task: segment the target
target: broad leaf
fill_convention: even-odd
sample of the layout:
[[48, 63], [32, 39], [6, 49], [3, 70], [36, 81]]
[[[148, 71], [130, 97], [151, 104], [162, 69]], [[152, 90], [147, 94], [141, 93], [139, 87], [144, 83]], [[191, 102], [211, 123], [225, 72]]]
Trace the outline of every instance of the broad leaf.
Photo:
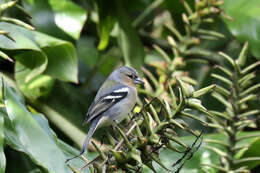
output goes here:
[[259, 0], [250, 0], [250, 2], [247, 0], [225, 0], [223, 7], [226, 13], [231, 16], [234, 20], [224, 20], [227, 25], [229, 29], [235, 37], [236, 37], [243, 43], [247, 41], [249, 42], [249, 49], [254, 56], [259, 59], [260, 59], [260, 48], [259, 50], [260, 42], [260, 19]]
[[[259, 151], [260, 145], [260, 138], [259, 138], [253, 142], [248, 149], [248, 150], [245, 151], [242, 156], [241, 159], [245, 158], [260, 157], [260, 149]], [[241, 166], [247, 166], [251, 169], [257, 166], [258, 165], [260, 165], [260, 161], [259, 160], [257, 161], [250, 161], [242, 163], [239, 166], [243, 167]]]
[[[57, 138], [57, 136], [54, 132], [50, 127], [46, 118], [41, 114], [34, 114], [33, 118], [34, 118], [44, 131], [57, 145], [67, 158], [71, 158], [76, 155], [79, 154], [80, 151], [70, 146], [64, 142]], [[78, 159], [71, 160], [70, 163], [74, 168], [79, 169], [85, 165], [86, 164], [82, 159], [78, 158]], [[88, 160], [94, 159], [95, 156], [97, 156], [97, 153], [93, 152], [88, 153], [87, 151], [86, 153], [87, 157], [85, 156]], [[83, 170], [82, 173], [86, 173], [90, 171], [87, 168]]]
[[44, 73], [60, 80], [65, 81], [77, 82], [77, 76], [78, 72], [77, 65], [77, 57], [75, 48], [72, 43], [58, 39], [38, 32], [34, 32], [33, 34], [34, 38], [41, 49], [46, 55], [48, 59], [48, 65], [45, 72]]
[[[56, 144], [66, 157], [66, 158], [70, 158], [78, 154], [80, 151], [70, 146], [57, 138], [57, 135], [53, 132], [48, 123], [48, 120], [41, 114], [33, 114], [32, 118], [33, 117], [35, 121], [42, 129], [49, 138], [56, 143]], [[5, 117], [5, 121], [6, 121], [4, 130], [6, 137], [6, 141], [5, 141], [7, 145], [16, 150], [24, 153], [27, 154], [27, 150], [26, 149], [20, 141], [19, 138], [12, 125], [12, 123], [8, 118], [7, 114], [4, 112], [0, 110], [0, 118], [1, 116]], [[78, 159], [71, 160], [70, 163], [74, 168], [79, 169], [86, 164], [82, 159], [78, 158]], [[96, 157], [97, 153], [93, 152], [87, 153], [87, 151], [85, 157], [89, 159], [90, 160]], [[87, 168], [82, 171], [82, 173], [86, 173], [90, 171]], [[66, 168], [66, 172], [71, 172], [67, 166]], [[29, 164], [33, 164], [31, 163], [26, 163]]]
[[6, 160], [4, 152], [3, 148], [4, 150], [4, 118], [0, 113], [0, 173], [4, 173], [5, 171], [6, 164]]
[[50, 35], [64, 39], [69, 39], [68, 35], [74, 39], [79, 39], [80, 33], [82, 29], [87, 18], [87, 14], [86, 10], [77, 5], [73, 2], [69, 0], [53, 0], [37, 1], [27, 0], [23, 2], [26, 10], [32, 17], [32, 22], [35, 27], [40, 31]]
[[[14, 93], [4, 81], [3, 90], [4, 100], [5, 106], [7, 113], [9, 119], [12, 124], [14, 132], [13, 132], [15, 136], [17, 136], [19, 142], [18, 147], [26, 153], [32, 160], [35, 164], [39, 165], [49, 172], [52, 173], [62, 173], [67, 172], [66, 167], [64, 163], [65, 161], [65, 157], [61, 150], [58, 147], [54, 141], [50, 138], [33, 118], [32, 115], [26, 108], [16, 97]], [[22, 148], [19, 147], [22, 143]]]
[[[44, 34], [34, 31], [30, 31], [18, 26], [4, 22], [0, 22], [0, 28], [4, 30], [8, 30], [10, 33], [10, 37], [14, 38], [15, 42], [0, 34], [0, 48], [10, 50], [25, 50], [22, 52], [14, 52], [19, 55], [17, 57], [17, 61], [21, 62], [27, 68], [31, 70], [27, 75], [25, 79], [26, 83], [38, 75], [44, 73], [60, 80], [73, 82], [77, 82], [77, 72], [78, 74], [77, 66], [77, 62], [76, 51], [73, 45], [69, 42], [54, 38]], [[26, 51], [31, 51], [29, 53]]]
[[0, 48], [8, 50], [20, 50], [33, 51], [34, 57], [33, 64], [32, 62], [30, 67], [27, 67], [33, 70], [26, 76], [26, 80], [27, 82], [36, 76], [40, 74], [46, 69], [47, 65], [47, 58], [45, 54], [41, 52], [40, 47], [36, 44], [32, 34], [33, 32], [26, 29], [22, 27], [16, 25], [3, 22], [0, 22], [0, 28], [9, 32], [10, 32], [10, 37], [12, 37], [15, 41], [11, 40], [5, 36], [4, 35], [0, 35]]
[[[16, 60], [15, 65], [15, 77], [17, 81], [19, 87], [26, 96], [33, 99], [46, 95], [51, 89], [55, 78], [61, 80], [66, 81], [77, 82], [77, 72], [78, 74], [77, 64], [76, 51], [73, 45], [69, 42], [54, 38], [44, 34], [38, 32], [30, 31], [18, 26], [12, 24], [1, 22], [0, 25], [1, 28], [10, 32], [10, 36], [14, 38], [15, 42], [4, 36], [0, 34], [0, 48], [14, 51]], [[44, 72], [45, 76], [42, 75]]]
[[114, 4], [109, 1], [105, 1], [99, 0], [97, 2], [98, 7], [99, 21], [98, 25], [99, 31], [100, 39], [98, 47], [99, 50], [104, 50], [107, 46], [109, 42], [110, 34], [115, 24], [116, 18], [115, 20], [115, 16], [111, 15], [113, 14], [113, 9], [114, 9], [113, 5]]
[[[26, 76], [31, 72], [31, 70], [27, 68], [21, 63], [18, 60], [15, 64], [16, 73], [15, 74], [15, 78], [20, 90], [21, 90], [24, 95], [29, 98], [34, 100], [38, 98], [38, 97], [47, 96], [50, 92], [51, 91], [55, 81], [54, 79], [47, 75], [42, 75], [42, 74], [37, 76], [28, 82], [26, 84], [25, 80]], [[31, 53], [33, 52], [29, 52], [27, 53]]]

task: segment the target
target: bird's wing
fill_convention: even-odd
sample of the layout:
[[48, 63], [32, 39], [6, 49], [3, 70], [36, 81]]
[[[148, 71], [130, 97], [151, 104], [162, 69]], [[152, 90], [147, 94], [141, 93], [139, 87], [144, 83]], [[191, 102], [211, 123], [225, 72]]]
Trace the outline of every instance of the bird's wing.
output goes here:
[[88, 111], [86, 118], [83, 123], [84, 124], [94, 119], [101, 114], [109, 109], [117, 103], [123, 99], [128, 95], [129, 89], [127, 86], [121, 85], [123, 86], [121, 86], [114, 88], [108, 93], [98, 99], [92, 103]]

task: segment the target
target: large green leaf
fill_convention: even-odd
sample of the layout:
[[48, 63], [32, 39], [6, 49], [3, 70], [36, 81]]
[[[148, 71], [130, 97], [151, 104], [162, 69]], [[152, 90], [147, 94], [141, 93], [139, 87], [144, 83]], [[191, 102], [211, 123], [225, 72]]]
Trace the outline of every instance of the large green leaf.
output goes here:
[[10, 37], [12, 37], [15, 41], [10, 40], [10, 39], [3, 35], [0, 35], [0, 48], [8, 50], [20, 50], [33, 51], [34, 56], [34, 60], [28, 68], [32, 69], [30, 73], [26, 76], [26, 80], [27, 82], [36, 76], [40, 74], [46, 69], [47, 65], [47, 58], [45, 54], [41, 52], [41, 51], [38, 45], [36, 44], [32, 34], [33, 32], [26, 29], [22, 27], [16, 25], [3, 22], [0, 22], [0, 28], [4, 30], [9, 32]]
[[8, 117], [8, 116], [5, 110], [1, 110], [0, 108], [0, 114], [3, 118], [4, 117], [5, 124], [4, 129], [5, 141], [6, 145], [7, 145], [14, 149], [15, 150], [26, 153], [27, 152], [26, 149], [19, 139], [17, 133], [16, 133], [11, 121]]
[[77, 76], [78, 72], [77, 65], [77, 57], [75, 48], [72, 43], [58, 39], [38, 32], [33, 32], [33, 37], [41, 49], [46, 55], [48, 59], [48, 65], [45, 72], [44, 73], [60, 80], [66, 81], [77, 82]]
[[[69, 145], [60, 140], [58, 140], [58, 144], [61, 149], [62, 149], [64, 153], [67, 157], [67, 158], [71, 158], [75, 156], [76, 155], [78, 155], [80, 151], [78, 150], [77, 150]], [[86, 162], [81, 159], [78, 158], [78, 159], [71, 160], [70, 162], [72, 166], [78, 170], [83, 167], [86, 163]], [[91, 161], [92, 160], [98, 155], [96, 152], [86, 152], [87, 157], [85, 156], [87, 159]], [[82, 173], [86, 173], [90, 172], [88, 168], [86, 168], [81, 171]]]
[[47, 55], [48, 59], [48, 65], [46, 70], [44, 73], [58, 79], [65, 81], [71, 81], [77, 83], [78, 81], [77, 77], [78, 71], [77, 66], [76, 51], [73, 45], [69, 43], [65, 44], [67, 45], [63, 45], [51, 47], [44, 47], [43, 50]]
[[77, 66], [77, 62], [76, 51], [72, 43], [51, 37], [47, 35], [34, 31], [30, 31], [16, 25], [11, 24], [3, 22], [0, 22], [0, 28], [4, 30], [8, 30], [10, 33], [10, 37], [14, 38], [15, 42], [0, 34], [0, 48], [10, 50], [17, 50], [34, 51], [29, 53], [14, 52], [19, 55], [17, 61], [21, 62], [27, 68], [31, 70], [27, 76], [25, 82], [27, 82], [38, 75], [44, 72], [54, 78], [65, 81], [77, 82], [77, 72], [78, 74]]
[[[25, 82], [26, 77], [30, 72], [31, 74], [31, 70], [25, 66], [19, 61], [16, 61], [15, 66], [16, 73], [15, 74], [15, 78], [18, 85], [20, 89], [26, 97], [27, 97], [34, 100], [38, 98], [38, 97], [47, 96], [52, 89], [53, 85], [54, 85], [55, 81], [54, 79], [47, 75], [43, 75], [41, 74], [37, 76], [28, 82]], [[19, 55], [19, 57], [21, 56], [21, 60], [24, 60], [22, 55]], [[27, 52], [27, 54], [33, 54], [33, 52]], [[34, 62], [32, 61], [26, 61], [29, 62]]]
[[[260, 149], [259, 151], [260, 145], [260, 138], [259, 138], [253, 142], [248, 149], [248, 150], [245, 151], [242, 156], [241, 159], [245, 158], [260, 157]], [[257, 161], [250, 161], [241, 163], [239, 166], [247, 166], [251, 169], [257, 166], [258, 165], [260, 165], [260, 161], [259, 160]]]
[[[31, 160], [25, 153], [16, 151], [11, 149], [11, 147], [7, 147], [5, 151], [7, 160], [6, 171], [6, 173], [17, 173], [19, 170], [19, 173], [46, 173], [46, 171], [45, 171], [38, 166], [34, 164]], [[15, 167], [14, 165], [15, 163]]]
[[[33, 116], [32, 116], [34, 119], [46, 134], [52, 141], [54, 141], [59, 148], [64, 154], [66, 158], [70, 158], [78, 154], [80, 151], [70, 146], [59, 139], [58, 139], [56, 134], [52, 130], [49, 125], [48, 120], [41, 114], [33, 114]], [[6, 137], [6, 144], [10, 146], [12, 148], [16, 150], [24, 153], [27, 154], [27, 150], [26, 149], [20, 141], [19, 138], [12, 125], [12, 123], [8, 118], [7, 114], [4, 112], [0, 110], [0, 116], [1, 116], [5, 117], [5, 121], [6, 121], [4, 130]], [[79, 159], [74, 159], [70, 161], [70, 163], [74, 168], [78, 169], [85, 165], [86, 164], [82, 159], [78, 158]], [[94, 158], [97, 154], [98, 153], [92, 152], [86, 152], [86, 153], [85, 157], [90, 160]], [[88, 173], [89, 171], [88, 169], [84, 169], [81, 173]], [[72, 172], [70, 171], [69, 171], [67, 166], [66, 172]], [[23, 161], [25, 161], [25, 158], [23, 158]]]
[[111, 1], [106, 1], [98, 0], [97, 2], [98, 8], [99, 20], [98, 24], [100, 39], [98, 47], [99, 50], [104, 50], [107, 46], [109, 42], [110, 34], [115, 24], [115, 16], [111, 15], [113, 14], [113, 3], [109, 2]]
[[74, 39], [78, 39], [81, 31], [87, 18], [87, 14], [86, 10], [77, 5], [73, 2], [69, 0], [47, 0], [41, 1], [25, 0], [23, 2], [26, 10], [32, 17], [32, 22], [35, 27], [40, 31], [50, 35], [64, 39], [69, 39], [67, 35], [68, 35]]
[[234, 36], [238, 38], [241, 42], [245, 42], [248, 41], [249, 43], [249, 49], [253, 55], [259, 59], [260, 59], [260, 48], [259, 50], [260, 42], [260, 19], [259, 0], [249, 0], [251, 1], [245, 0], [225, 0], [223, 7], [226, 13], [231, 16], [234, 20], [225, 20], [225, 22], [230, 30]]
[[0, 115], [0, 173], [4, 173], [5, 172], [6, 160], [5, 155], [3, 150], [4, 146], [4, 117]]
[[42, 112], [49, 120], [51, 122], [57, 127], [75, 143], [80, 147], [81, 147], [84, 141], [85, 135], [84, 131], [88, 131], [87, 130], [86, 126], [81, 126], [84, 119], [83, 115], [87, 110], [89, 103], [84, 98], [84, 94], [79, 92], [71, 86], [57, 81], [51, 93], [51, 98], [41, 99], [41, 102], [33, 102], [33, 106]]
[[[8, 23], [0, 22], [1, 29], [7, 30], [10, 32], [10, 36], [14, 38], [15, 42], [4, 36], [0, 34], [0, 48], [4, 49], [11, 50], [16, 54], [15, 71], [15, 77], [17, 81], [18, 86], [27, 97], [35, 99], [41, 96], [45, 95], [51, 90], [54, 79], [60, 79], [58, 80], [77, 82], [77, 76], [78, 72], [77, 65], [76, 51], [73, 45], [69, 42], [54, 38], [44, 34], [38, 32], [30, 31], [18, 26]], [[44, 73], [46, 75], [41, 75]]]
[[65, 164], [65, 157], [61, 150], [58, 147], [54, 141], [50, 138], [33, 118], [32, 115], [20, 101], [16, 97], [14, 93], [8, 85], [4, 81], [3, 89], [4, 101], [6, 110], [14, 131], [14, 135], [18, 138], [19, 144], [15, 144], [19, 146], [22, 145], [22, 149], [26, 152], [35, 164], [39, 165], [49, 172], [52, 173], [62, 173], [67, 172]]
[[139, 37], [138, 36], [136, 30], [132, 27], [131, 23], [132, 23], [124, 8], [123, 3], [119, 0], [115, 0], [116, 4], [116, 16], [119, 26], [118, 40], [118, 44], [122, 51], [126, 66], [127, 65], [132, 66], [136, 68], [139, 71], [144, 62], [144, 58], [145, 54], [144, 53], [144, 49]]
[[[79, 154], [80, 151], [70, 146], [61, 140], [57, 138], [57, 135], [53, 132], [48, 123], [48, 120], [41, 114], [35, 114], [33, 117], [38, 123], [44, 131], [57, 145], [67, 158], [71, 158], [78, 154]], [[86, 164], [83, 160], [78, 158], [79, 159], [74, 159], [70, 161], [70, 163], [74, 168], [78, 169], [85, 165]], [[88, 160], [94, 159], [95, 156], [97, 156], [97, 153], [93, 152], [86, 152], [87, 157], [85, 156]], [[84, 169], [82, 172], [82, 173], [86, 173], [90, 171], [88, 169]]]

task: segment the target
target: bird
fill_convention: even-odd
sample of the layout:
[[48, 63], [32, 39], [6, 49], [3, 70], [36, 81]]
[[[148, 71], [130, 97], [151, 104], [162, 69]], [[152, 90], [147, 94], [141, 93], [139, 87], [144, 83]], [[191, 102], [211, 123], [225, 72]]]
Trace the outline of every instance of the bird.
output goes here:
[[90, 123], [89, 129], [86, 137], [83, 144], [80, 154], [66, 160], [66, 163], [71, 160], [76, 158], [80, 156], [88, 149], [88, 145], [91, 138], [97, 128], [101, 126], [111, 125], [114, 123], [118, 124], [127, 117], [128, 113], [130, 113], [136, 103], [137, 97], [137, 84], [144, 84], [138, 73], [134, 68], [126, 66], [121, 66], [113, 71], [104, 82], [101, 86], [96, 95], [92, 103], [89, 108], [84, 121], [83, 124]]

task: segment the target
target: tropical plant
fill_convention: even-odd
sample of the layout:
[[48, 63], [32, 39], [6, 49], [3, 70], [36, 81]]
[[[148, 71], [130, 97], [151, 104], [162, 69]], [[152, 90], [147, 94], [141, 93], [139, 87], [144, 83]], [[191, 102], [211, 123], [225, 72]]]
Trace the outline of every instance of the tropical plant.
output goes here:
[[[0, 172], [48, 172], [52, 173], [87, 172], [202, 172], [216, 173], [221, 172], [258, 172], [260, 160], [259, 145], [259, 86], [259, 61], [260, 55], [259, 46], [260, 34], [258, 0], [224, 0], [150, 0], [142, 1], [134, 0], [130, 2], [117, 0], [105, 1], [81, 0], [77, 1], [65, 0], [48, 0], [44, 1], [24, 0], [1, 0], [0, 5], [0, 159]], [[90, 151], [66, 164], [65, 160], [78, 154], [88, 128], [81, 125], [89, 106], [101, 84], [113, 69], [123, 64], [136, 68], [143, 77], [145, 86], [138, 88], [139, 96], [137, 104], [129, 117], [119, 125], [112, 128], [105, 127], [98, 130], [89, 147]]]

